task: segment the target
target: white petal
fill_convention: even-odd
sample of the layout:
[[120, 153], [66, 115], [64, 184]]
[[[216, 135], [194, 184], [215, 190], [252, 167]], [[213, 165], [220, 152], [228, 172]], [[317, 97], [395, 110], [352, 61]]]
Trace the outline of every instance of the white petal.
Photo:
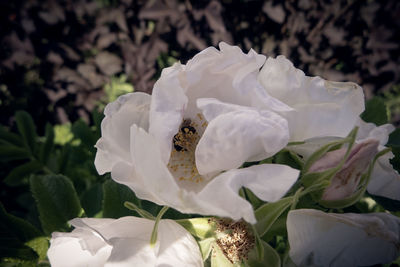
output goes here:
[[186, 90], [181, 84], [180, 79], [182, 75], [182, 66], [180, 63], [176, 63], [171, 67], [163, 69], [161, 76], [154, 86], [152, 94], [152, 100], [150, 110], [150, 122], [149, 133], [154, 136], [156, 141], [160, 148], [159, 149], [163, 160], [165, 164], [168, 163], [172, 146], [172, 140], [174, 136], [178, 131], [179, 125], [181, 124], [188, 100], [186, 96]]
[[290, 188], [297, 179], [299, 171], [284, 165], [272, 164], [254, 165], [248, 168], [231, 170], [223, 173], [213, 179], [196, 197], [197, 204], [204, 209], [195, 211], [202, 214], [208, 214], [231, 218], [235, 220], [243, 219], [250, 223], [256, 223], [252, 206], [244, 199], [237, 194], [241, 187], [245, 187], [251, 190], [261, 199], [265, 201], [275, 201], [281, 198]]
[[394, 157], [393, 153], [389, 152], [379, 158], [375, 164], [371, 177], [370, 181], [367, 188], [368, 192], [372, 194], [400, 201], [400, 176], [398, 172], [394, 169], [389, 160]]
[[[154, 137], [135, 125], [131, 129], [131, 146], [132, 160], [136, 173], [133, 179], [137, 179], [140, 181], [133, 183], [124, 183], [128, 186], [141, 198], [154, 202], [160, 205], [167, 205], [177, 209], [181, 206], [180, 191], [181, 190], [176, 183], [174, 178], [169, 171], [166, 165], [163, 161], [161, 152]], [[143, 196], [141, 192], [148, 192]]]
[[384, 146], [388, 141], [390, 133], [394, 131], [395, 129], [394, 125], [389, 124], [385, 124], [378, 127], [373, 123], [367, 123], [365, 122], [361, 119], [359, 119], [356, 124], [359, 128], [357, 134], [357, 141], [361, 142], [362, 141], [371, 138], [379, 140], [381, 146]]
[[[196, 148], [196, 165], [200, 174], [204, 174], [232, 169], [240, 167], [246, 161], [253, 161], [265, 159], [273, 155], [286, 146], [289, 136], [288, 137], [287, 123], [284, 119], [275, 113], [265, 110], [259, 111], [249, 109], [245, 107], [235, 106], [237, 110], [220, 115], [211, 120], [208, 125]], [[216, 113], [216, 109], [223, 112], [229, 110], [229, 104], [220, 103], [219, 105], [215, 103], [202, 106], [207, 117], [211, 117], [210, 113]], [[222, 107], [216, 108], [212, 111], [209, 110], [216, 106]]]
[[[151, 235], [154, 225], [154, 221], [136, 217], [124, 217], [117, 219], [78, 218], [71, 221], [70, 223], [76, 227], [72, 233], [55, 233], [61, 237], [52, 238], [52, 244], [49, 250], [49, 257], [53, 266], [98, 266], [115, 267], [142, 266], [147, 267], [160, 266], [202, 266], [202, 258], [198, 245], [194, 239], [182, 226], [171, 220], [161, 220], [158, 229], [158, 237], [157, 242], [154, 247], [150, 247], [150, 241]], [[103, 247], [97, 248], [98, 252], [94, 253], [90, 248], [93, 237], [102, 242]]]
[[383, 213], [359, 214], [339, 214], [325, 213], [318, 210], [300, 209], [290, 211], [287, 220], [287, 229], [290, 246], [290, 250], [289, 254], [292, 260], [299, 266], [305, 266], [313, 264], [317, 266], [368, 266], [376, 264], [381, 264], [390, 262], [396, 259], [399, 255], [400, 219], [392, 215]]
[[52, 238], [50, 242], [50, 247], [47, 253], [51, 266], [56, 267], [93, 267], [104, 266], [105, 263], [111, 252], [111, 247], [106, 245], [98, 251], [99, 252], [92, 256], [88, 250], [83, 250], [80, 243], [80, 239], [72, 237], [64, 237], [60, 235]]
[[261, 83], [269, 94], [283, 102], [294, 109], [295, 111], [282, 113], [289, 121], [289, 127], [291, 135], [291, 141], [301, 141], [310, 138], [321, 136], [336, 136], [343, 137], [347, 135], [353, 127], [358, 117], [364, 109], [364, 96], [361, 87], [353, 83], [343, 83], [326, 81], [318, 77], [311, 77], [305, 76], [301, 70], [295, 68], [292, 63], [283, 56], [279, 56], [275, 59], [269, 57], [261, 70], [258, 78]]
[[157, 261], [157, 266], [163, 267], [170, 266], [180, 266], [184, 267], [189, 266], [203, 266], [202, 258], [199, 247], [192, 235], [188, 232], [181, 226], [172, 220], [161, 220], [159, 225], [158, 232], [158, 239], [160, 243], [159, 247], [159, 251]]
[[102, 136], [96, 144], [97, 151], [95, 161], [96, 170], [101, 174], [103, 174], [110, 171], [117, 162], [122, 161], [129, 162], [130, 158], [129, 142], [130, 130], [130, 126], [134, 124], [147, 130], [149, 121], [149, 109], [151, 96], [144, 93], [139, 92], [135, 93], [132, 93], [121, 96], [115, 101], [107, 105], [104, 112], [105, 116], [101, 124], [101, 130]]

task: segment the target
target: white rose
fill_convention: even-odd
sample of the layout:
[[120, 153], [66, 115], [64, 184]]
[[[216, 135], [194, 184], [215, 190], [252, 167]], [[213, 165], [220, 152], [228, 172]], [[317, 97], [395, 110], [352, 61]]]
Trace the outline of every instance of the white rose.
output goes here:
[[124, 217], [117, 219], [77, 218], [70, 221], [75, 228], [72, 232], [68, 233], [53, 232], [48, 253], [49, 260], [52, 267], [87, 267], [91, 266], [95, 267], [102, 266], [108, 267], [115, 266], [121, 267], [126, 266], [139, 266], [144, 267], [165, 266], [203, 266], [203, 261], [198, 245], [192, 236], [181, 226], [172, 220], [161, 220], [158, 226], [158, 239], [155, 245], [151, 248], [150, 243], [151, 234], [154, 226], [154, 221], [136, 217]]
[[287, 166], [275, 164], [264, 164], [247, 168], [238, 169], [244, 162], [261, 160], [273, 155], [286, 146], [289, 136], [287, 121], [275, 112], [282, 112], [292, 110], [288, 106], [269, 96], [258, 82], [256, 77], [266, 58], [252, 51], [245, 55], [239, 48], [220, 43], [220, 51], [214, 48], [208, 48], [199, 53], [185, 65], [178, 63], [164, 70], [155, 85], [152, 96], [141, 93], [134, 93], [123, 96], [106, 107], [105, 118], [102, 123], [102, 138], [97, 142], [96, 167], [100, 174], [110, 171], [113, 179], [129, 187], [141, 198], [174, 208], [182, 212], [229, 217], [235, 220], [242, 218], [251, 223], [256, 222], [251, 204], [237, 194], [242, 186], [250, 189], [263, 201], [275, 201], [282, 197], [296, 180], [299, 172]]

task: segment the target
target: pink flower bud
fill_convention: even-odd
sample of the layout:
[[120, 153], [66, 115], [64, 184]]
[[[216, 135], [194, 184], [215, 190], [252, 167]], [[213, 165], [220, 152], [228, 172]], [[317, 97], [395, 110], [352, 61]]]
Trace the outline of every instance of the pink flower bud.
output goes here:
[[[366, 172], [369, 165], [377, 153], [378, 149], [379, 141], [374, 139], [370, 139], [355, 145], [351, 150], [350, 154], [340, 170], [337, 172], [331, 180], [331, 184], [326, 188], [322, 196], [322, 200], [339, 200], [350, 197], [357, 189], [361, 176]], [[347, 148], [342, 148], [327, 153], [313, 164], [310, 168], [309, 172], [321, 172], [333, 167], [337, 166], [346, 154]]]

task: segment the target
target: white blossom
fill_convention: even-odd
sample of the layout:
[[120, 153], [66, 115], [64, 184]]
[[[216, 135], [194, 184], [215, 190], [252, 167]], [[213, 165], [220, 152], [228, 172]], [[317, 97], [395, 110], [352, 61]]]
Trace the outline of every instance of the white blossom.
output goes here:
[[97, 267], [101, 266], [110, 267], [138, 266], [149, 267], [161, 266], [165, 267], [170, 266], [203, 266], [203, 261], [198, 245], [192, 236], [181, 226], [172, 220], [161, 220], [158, 226], [158, 238], [154, 247], [150, 246], [150, 238], [154, 225], [154, 221], [136, 217], [124, 217], [117, 219], [77, 218], [70, 221], [75, 228], [72, 232], [68, 233], [53, 232], [50, 243], [50, 247], [47, 254], [52, 267]]
[[107, 106], [102, 124], [102, 136], [96, 145], [97, 150], [95, 165], [99, 173], [111, 172], [112, 178], [118, 182], [127, 185], [141, 198], [172, 207], [182, 212], [229, 217], [236, 220], [242, 218], [251, 223], [256, 223], [251, 205], [237, 194], [243, 185], [251, 190], [264, 201], [275, 201], [284, 195], [296, 180], [299, 172], [285, 165], [271, 164], [264, 164], [247, 168], [240, 168], [245, 161], [258, 161], [273, 155], [286, 146], [289, 136], [287, 121], [275, 112], [291, 111], [290, 107], [269, 96], [257, 80], [258, 71], [266, 59], [252, 50], [246, 55], [237, 47], [221, 43], [220, 50], [210, 47], [199, 53], [185, 65], [178, 63], [164, 70], [154, 87], [152, 96], [141, 93], [127, 94]]

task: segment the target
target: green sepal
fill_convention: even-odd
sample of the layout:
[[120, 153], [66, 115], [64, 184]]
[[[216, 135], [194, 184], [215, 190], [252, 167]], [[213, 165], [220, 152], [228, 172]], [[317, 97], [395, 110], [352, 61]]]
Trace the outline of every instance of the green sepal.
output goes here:
[[206, 261], [210, 255], [211, 252], [214, 244], [215, 244], [216, 239], [212, 237], [208, 238], [198, 241], [198, 245], [199, 245], [203, 260], [204, 261]]
[[269, 244], [262, 240], [260, 240], [261, 246], [262, 244], [263, 253], [264, 257], [261, 261], [258, 256], [258, 252], [254, 248], [249, 254], [245, 266], [254, 267], [277, 267], [281, 266], [281, 261], [278, 253]]
[[30, 150], [32, 154], [35, 152], [37, 135], [36, 132], [36, 128], [32, 118], [29, 113], [28, 113], [24, 111], [18, 111], [17, 113], [16, 111], [15, 119], [17, 126], [19, 132], [23, 138], [24, 143], [26, 147]]
[[347, 158], [355, 141], [357, 135], [358, 129], [358, 127], [355, 127], [349, 134], [346, 138], [328, 143], [317, 150], [312, 154], [304, 164], [303, 173], [307, 173], [311, 166], [318, 160], [325, 155], [328, 151], [339, 149], [343, 144], [348, 143], [348, 147], [347, 150], [346, 155], [342, 161], [341, 163], [343, 164]]
[[200, 239], [204, 239], [212, 237], [214, 237], [216, 226], [214, 221], [209, 219], [210, 218], [194, 218], [190, 219], [186, 219], [176, 220], [177, 224], [178, 223], [194, 236]]
[[255, 229], [259, 236], [265, 235], [270, 228], [283, 212], [292, 205], [294, 198], [292, 197], [286, 197], [274, 202], [266, 203], [259, 208], [255, 211], [255, 215], [258, 222], [254, 225]]
[[359, 187], [357, 191], [353, 193], [350, 197], [338, 200], [325, 200], [319, 199], [318, 203], [327, 208], [336, 208], [336, 209], [348, 207], [354, 204], [360, 200], [364, 195], [367, 189], [368, 184], [371, 177], [372, 171], [377, 159], [381, 156], [385, 154], [391, 150], [389, 148], [381, 151], [376, 155], [370, 164], [366, 173], [362, 175], [362, 176], [359, 182]]
[[213, 243], [211, 259], [211, 267], [236, 267], [234, 266], [236, 265], [231, 262], [229, 260], [224, 254], [219, 246], [215, 243]]
[[[358, 131], [358, 127], [355, 127], [349, 134], [347, 137], [341, 140], [331, 142], [323, 146], [312, 154], [307, 161], [304, 166], [303, 175], [300, 179], [301, 183], [306, 187], [305, 191], [309, 193], [308, 187], [315, 187], [315, 185], [318, 185], [319, 190], [312, 190], [311, 195], [316, 202], [320, 202], [324, 189], [329, 185], [331, 180], [336, 173], [340, 170], [345, 163], [349, 156], [352, 148], [355, 142], [355, 139]], [[329, 151], [339, 149], [344, 143], [348, 143], [347, 150], [343, 158], [337, 166], [331, 168], [321, 172], [314, 172], [312, 173], [308, 172], [312, 165]], [[322, 189], [320, 185], [325, 185]]]
[[127, 201], [125, 201], [124, 204], [125, 207], [130, 210], [134, 211], [139, 214], [142, 218], [151, 219], [149, 220], [154, 220], [157, 218], [150, 213], [145, 210], [142, 209], [138, 207], [138, 206], [131, 202]]
[[160, 220], [161, 222], [162, 217], [168, 209], [170, 207], [164, 206], [160, 211], [157, 216], [155, 220], [155, 221], [152, 233], [151, 232], [150, 247], [154, 247], [157, 241], [158, 237], [158, 227]]
[[45, 176], [32, 176], [30, 179], [30, 186], [33, 197], [36, 201], [39, 213], [39, 218], [41, 222], [43, 230], [48, 234], [49, 234], [55, 231], [64, 231], [68, 229], [67, 222], [71, 219], [78, 217], [83, 213], [76, 191], [71, 181], [66, 177], [62, 175], [47, 175]]

